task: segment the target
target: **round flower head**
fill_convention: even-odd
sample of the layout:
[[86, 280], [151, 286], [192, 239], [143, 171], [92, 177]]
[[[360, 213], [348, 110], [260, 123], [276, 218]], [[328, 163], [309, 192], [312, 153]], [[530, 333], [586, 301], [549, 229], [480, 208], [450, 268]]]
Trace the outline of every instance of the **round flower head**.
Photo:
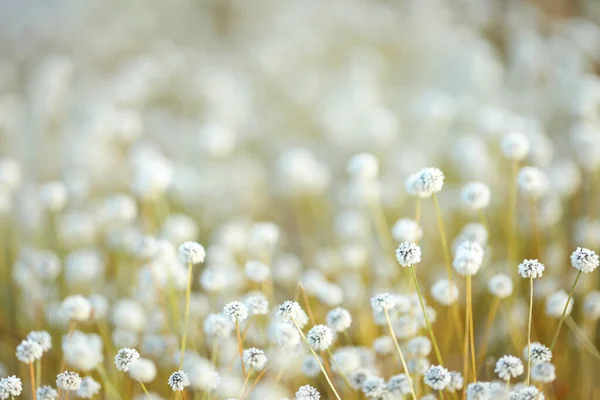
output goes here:
[[294, 301], [286, 301], [277, 307], [276, 315], [281, 321], [286, 322], [290, 322], [293, 320], [297, 322], [303, 311], [299, 304]]
[[455, 283], [445, 279], [442, 279], [437, 281], [432, 285], [431, 290], [432, 297], [439, 303], [445, 306], [453, 305], [457, 300], [459, 295], [459, 290]]
[[[302, 371], [305, 376], [314, 378], [320, 375], [321, 371], [320, 366], [316, 359], [311, 354], [310, 356], [306, 356], [303, 360], [301, 368]], [[319, 356], [319, 360], [322, 361], [320, 358]]]
[[467, 385], [467, 400], [493, 400], [490, 395], [490, 392], [488, 384], [481, 382], [475, 382]]
[[352, 322], [352, 317], [349, 311], [340, 307], [338, 307], [329, 311], [326, 318], [327, 324], [329, 326], [337, 332], [342, 332], [347, 330], [350, 326]]
[[546, 267], [536, 259], [525, 259], [518, 267], [518, 271], [520, 275], [524, 278], [537, 278], [542, 277], [543, 273]]
[[521, 375], [524, 371], [524, 367], [522, 362], [519, 358], [509, 355], [505, 355], [500, 358], [496, 363], [494, 372], [498, 375], [500, 379], [508, 381]]
[[584, 300], [583, 311], [586, 317], [593, 321], [597, 321], [600, 317], [600, 291], [591, 291], [585, 296]]
[[584, 273], [588, 273], [594, 271], [598, 267], [600, 263], [599, 256], [593, 251], [586, 248], [582, 248], [578, 247], [570, 256], [572, 266], [578, 270]]
[[53, 387], [49, 386], [42, 386], [36, 389], [36, 398], [39, 400], [56, 400], [58, 397], [58, 393]]
[[168, 379], [168, 384], [173, 391], [183, 391], [186, 387], [190, 385], [190, 381], [188, 376], [186, 372], [179, 370], [181, 371], [176, 371], [172, 373]]
[[251, 368], [256, 371], [260, 371], [263, 370], [267, 362], [267, 358], [265, 354], [262, 350], [255, 348], [250, 348], [243, 351], [243, 361], [246, 367]]
[[264, 294], [260, 292], [257, 292], [247, 296], [244, 300], [244, 303], [248, 311], [248, 315], [264, 315], [268, 313], [269, 303], [267, 299]]
[[410, 395], [412, 391], [411, 387], [411, 383], [409, 377], [405, 374], [398, 374], [390, 377], [386, 385], [387, 390], [392, 394], [399, 397], [406, 396]]
[[533, 198], [539, 198], [545, 195], [548, 191], [550, 186], [549, 181], [545, 173], [538, 168], [534, 167], [525, 167], [521, 168], [517, 177], [517, 183], [520, 190], [526, 197]]
[[40, 201], [44, 208], [49, 211], [56, 212], [62, 210], [66, 206], [68, 198], [68, 191], [66, 185], [61, 181], [51, 181], [43, 184], [40, 188]]
[[421, 189], [423, 189], [419, 179], [419, 174], [415, 173], [408, 176], [405, 182], [405, 187], [408, 193], [419, 198], [426, 198], [431, 197], [431, 192], [426, 192]]
[[383, 293], [375, 296], [371, 298], [371, 306], [374, 312], [382, 312], [385, 310], [390, 310], [394, 307], [396, 302], [393, 296], [388, 293]]
[[120, 371], [127, 372], [132, 364], [140, 358], [140, 356], [137, 350], [129, 348], [121, 348], [117, 353], [114, 359], [114, 364], [115, 362], [116, 368]]
[[429, 369], [425, 374], [423, 379], [425, 384], [437, 391], [444, 390], [451, 380], [451, 376], [448, 370], [441, 366], [437, 366], [433, 365]]
[[62, 309], [69, 320], [78, 321], [86, 321], [90, 318], [92, 310], [91, 304], [89, 300], [84, 297], [80, 295], [72, 295], [64, 299], [61, 306]]
[[398, 261], [401, 266], [406, 267], [414, 265], [421, 261], [421, 250], [419, 246], [415, 243], [411, 242], [402, 242], [396, 250], [396, 257]]
[[247, 308], [243, 303], [238, 301], [234, 301], [229, 303], [225, 305], [223, 311], [223, 315], [229, 319], [232, 323], [238, 322], [242, 322], [248, 318], [248, 312]]
[[394, 351], [394, 342], [390, 336], [381, 336], [373, 341], [372, 347], [376, 354], [381, 355], [391, 355]]
[[431, 352], [432, 348], [432, 344], [429, 338], [423, 336], [419, 336], [412, 339], [408, 342], [407, 347], [409, 354], [415, 357], [427, 357]]
[[255, 260], [251, 260], [245, 263], [245, 271], [247, 276], [251, 281], [256, 282], [264, 282], [269, 278], [270, 274], [270, 270], [269, 266], [259, 261]]
[[[546, 363], [551, 361], [552, 357], [552, 353], [550, 349], [544, 345], [538, 342], [531, 342], [531, 363], [534, 365], [540, 363]], [[527, 361], [529, 358], [529, 346], [526, 346], [523, 352], [523, 358]]]
[[316, 325], [310, 329], [307, 334], [307, 339], [312, 348], [318, 351], [324, 351], [328, 349], [332, 343], [333, 339], [333, 334], [330, 328], [325, 325]]
[[229, 319], [224, 316], [220, 314], [210, 314], [205, 318], [203, 325], [204, 331], [207, 336], [212, 336], [220, 338], [226, 338], [230, 336], [234, 328]]
[[536, 382], [548, 383], [553, 382], [556, 378], [556, 374], [555, 367], [552, 363], [546, 362], [544, 363], [538, 363], [532, 366], [531, 379]]
[[157, 372], [156, 366], [152, 360], [143, 358], [139, 358], [130, 365], [128, 373], [133, 380], [145, 383], [149, 383], [155, 379]]
[[65, 371], [57, 375], [56, 383], [58, 388], [62, 390], [69, 391], [75, 391], [79, 388], [82, 381], [78, 373], [74, 372]]
[[41, 346], [43, 351], [45, 352], [49, 351], [52, 347], [52, 339], [49, 333], [45, 331], [32, 331], [27, 335], [27, 339], [37, 342]]
[[347, 171], [353, 178], [369, 180], [376, 179], [378, 175], [379, 171], [379, 163], [376, 157], [369, 153], [360, 153], [351, 157], [347, 164]]
[[19, 396], [23, 390], [22, 383], [20, 379], [13, 375], [14, 376], [9, 376], [5, 378], [0, 378], [0, 399], [7, 399], [11, 396]]
[[464, 382], [463, 375], [459, 372], [450, 372], [450, 376], [451, 378], [450, 382], [445, 389], [449, 391], [449, 392], [453, 392], [461, 390], [463, 386]]
[[560, 290], [553, 293], [546, 299], [546, 315], [556, 318], [560, 318], [562, 316], [565, 306], [568, 301], [568, 305], [566, 309], [565, 315], [570, 315], [572, 311], [574, 302], [572, 298], [570, 299], [568, 294], [564, 290]]
[[309, 385], [304, 385], [299, 388], [295, 395], [296, 400], [319, 400], [321, 396], [317, 389]]
[[423, 231], [418, 222], [412, 219], [407, 218], [403, 218], [396, 221], [396, 222], [392, 228], [392, 235], [397, 242], [416, 242], [422, 238]]
[[83, 378], [79, 387], [76, 392], [77, 396], [81, 398], [87, 399], [91, 399], [100, 392], [101, 388], [100, 383], [96, 382], [93, 378], [88, 376]]
[[522, 160], [526, 158], [530, 148], [530, 144], [529, 141], [525, 135], [521, 133], [515, 132], [503, 136], [501, 142], [501, 148], [502, 152], [506, 158], [513, 160]]
[[420, 375], [424, 375], [430, 367], [431, 365], [428, 359], [426, 358], [415, 358], [417, 359], [412, 359], [408, 361], [407, 365], [410, 373]]
[[480, 210], [485, 208], [489, 205], [491, 194], [489, 187], [485, 184], [480, 182], [471, 182], [464, 186], [461, 193], [463, 203], [468, 207], [474, 210]]
[[510, 400], [544, 400], [545, 396], [534, 386], [526, 386], [514, 391], [510, 395]]
[[445, 177], [443, 173], [440, 169], [431, 167], [429, 168], [425, 168], [417, 173], [418, 178], [416, 184], [419, 192], [424, 193], [428, 193], [429, 195], [440, 192], [443, 186]]
[[361, 385], [361, 390], [367, 398], [377, 398], [383, 395], [386, 391], [385, 381], [381, 378], [373, 375], [367, 375]]
[[27, 339], [22, 341], [16, 348], [16, 356], [18, 360], [26, 364], [30, 364], [42, 358], [43, 354], [43, 349], [41, 345], [37, 342], [32, 340]]
[[205, 258], [206, 254], [205, 250], [203, 246], [196, 242], [185, 242], [179, 246], [179, 257], [180, 261], [184, 264], [198, 264], [203, 262]]
[[491, 294], [495, 296], [500, 299], [508, 298], [513, 292], [513, 284], [512, 280], [508, 275], [504, 274], [498, 274], [489, 279], [488, 284], [488, 288]]
[[483, 260], [484, 252], [482, 248], [478, 243], [470, 241], [464, 241], [459, 246], [456, 251], [453, 263], [453, 267], [460, 275], [467, 276], [476, 274], [481, 266]]

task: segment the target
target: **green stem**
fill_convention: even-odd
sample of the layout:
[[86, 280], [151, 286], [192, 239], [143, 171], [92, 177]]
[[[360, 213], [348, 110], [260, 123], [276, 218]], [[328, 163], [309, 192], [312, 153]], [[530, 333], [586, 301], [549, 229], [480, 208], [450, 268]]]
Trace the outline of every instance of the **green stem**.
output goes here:
[[185, 352], [188, 329], [189, 319], [189, 309], [191, 293], [192, 279], [192, 270], [193, 266], [191, 262], [188, 265], [188, 279], [186, 293], [186, 302], [184, 320], [183, 331], [182, 336], [181, 351], [180, 355], [179, 368], [181, 370], [183, 365]]
[[560, 333], [566, 314], [571, 299], [578, 281], [583, 271], [579, 271], [573, 284], [567, 300], [564, 307], [563, 312], [556, 331], [551, 345], [550, 350], [553, 351]]
[[411, 393], [413, 400], [416, 400], [417, 398], [414, 388], [413, 381], [411, 377], [404, 357], [398, 342], [392, 326], [388, 311], [387, 309], [384, 309], [384, 312], [389, 331], [389, 333], [392, 338], [399, 357], [410, 385]]
[[529, 309], [528, 332], [528, 366], [526, 384], [528, 386], [530, 385], [531, 363], [531, 328], [532, 324], [533, 304], [533, 279], [534, 278], [530, 277], [530, 300]]

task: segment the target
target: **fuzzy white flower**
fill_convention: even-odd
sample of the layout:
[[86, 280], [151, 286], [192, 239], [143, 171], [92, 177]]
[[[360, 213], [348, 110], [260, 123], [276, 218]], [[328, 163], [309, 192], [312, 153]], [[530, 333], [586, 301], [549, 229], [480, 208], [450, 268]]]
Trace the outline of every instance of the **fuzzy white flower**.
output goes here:
[[372, 180], [377, 178], [379, 171], [379, 163], [377, 159], [373, 154], [367, 153], [360, 153], [351, 157], [347, 164], [347, 171], [353, 178], [358, 179]]
[[474, 210], [480, 210], [486, 208], [489, 204], [491, 197], [491, 193], [489, 188], [486, 184], [479, 182], [471, 182], [464, 186], [461, 193], [462, 200], [465, 205]]
[[[538, 342], [531, 342], [531, 363], [534, 365], [539, 363], [543, 363], [550, 362], [552, 358], [552, 353], [550, 349], [544, 345]], [[529, 346], [526, 346], [523, 352], [523, 357], [526, 362], [529, 358]]]
[[130, 364], [128, 373], [133, 380], [145, 383], [149, 383], [155, 379], [157, 372], [156, 366], [152, 360], [144, 358], [139, 358]]
[[330, 328], [325, 325], [316, 325], [310, 329], [307, 334], [307, 340], [311, 347], [317, 351], [324, 351], [328, 349], [331, 345], [333, 341], [333, 334]]
[[392, 235], [397, 242], [415, 242], [419, 241], [422, 237], [423, 232], [418, 222], [412, 219], [406, 218], [398, 219], [392, 228]]
[[401, 266], [406, 267], [414, 265], [421, 261], [421, 250], [419, 246], [415, 243], [411, 242], [402, 242], [396, 250], [396, 257], [398, 261]]
[[248, 312], [247, 308], [243, 303], [238, 301], [234, 301], [229, 303], [224, 306], [223, 311], [223, 315], [229, 319], [232, 323], [241, 322], [248, 318]]
[[431, 352], [432, 348], [432, 344], [429, 338], [423, 336], [419, 336], [410, 340], [407, 345], [407, 349], [409, 354], [415, 357], [420, 357], [424, 358], [428, 356]]
[[457, 249], [453, 262], [454, 269], [462, 276], [467, 276], [476, 274], [480, 268], [483, 261], [484, 252], [482, 247], [477, 242], [466, 241], [461, 243]]
[[546, 362], [544, 363], [538, 363], [532, 366], [531, 379], [535, 382], [549, 383], [554, 381], [556, 378], [556, 374], [555, 367], [552, 363]]
[[220, 314], [209, 314], [204, 321], [203, 326], [204, 331], [207, 336], [212, 336], [220, 338], [226, 338], [230, 336], [234, 328], [234, 327], [228, 318]]
[[488, 282], [488, 288], [491, 294], [492, 294], [500, 299], [508, 298], [513, 292], [513, 284], [512, 280], [508, 275], [504, 274], [498, 274], [490, 278]]
[[299, 318], [301, 318], [303, 311], [299, 304], [294, 301], [286, 301], [277, 307], [276, 315], [281, 321], [286, 322], [291, 322], [293, 319], [297, 324]]
[[304, 385], [299, 388], [295, 395], [296, 400], [319, 400], [321, 396], [317, 389], [309, 385]]
[[18, 360], [26, 364], [30, 364], [42, 358], [43, 354], [43, 349], [41, 345], [37, 342], [29, 339], [25, 339], [19, 344], [16, 349], [16, 356]]
[[595, 290], [588, 293], [584, 298], [583, 311], [586, 317], [594, 321], [600, 319], [600, 291]]
[[101, 388], [100, 383], [96, 382], [93, 378], [88, 376], [83, 378], [76, 392], [77, 396], [86, 399], [91, 399], [100, 392]]
[[56, 381], [57, 387], [62, 390], [69, 391], [76, 391], [80, 387], [82, 380], [77, 372], [73, 372], [65, 371], [58, 374]]
[[446, 279], [442, 279], [437, 281], [432, 285], [431, 290], [432, 297], [439, 303], [445, 306], [453, 305], [458, 299], [459, 294], [459, 290], [455, 283], [450, 281]]
[[424, 383], [433, 389], [437, 391], [444, 390], [451, 380], [451, 376], [448, 370], [441, 366], [435, 366], [431, 366], [425, 374], [423, 379]]
[[263, 293], [259, 292], [254, 292], [246, 296], [244, 300], [244, 305], [246, 306], [249, 315], [264, 315], [268, 313], [269, 303], [266, 297]]
[[573, 307], [574, 301], [564, 290], [560, 290], [553, 293], [546, 299], [546, 315], [555, 318], [560, 318], [565, 310], [565, 305], [568, 303], [565, 313], [565, 315], [570, 315], [572, 311]]
[[411, 386], [410, 378], [405, 374], [398, 374], [390, 377], [386, 385], [387, 390], [392, 394], [396, 396], [406, 396], [410, 395], [412, 391]]
[[36, 396], [38, 400], [56, 400], [58, 397], [58, 393], [53, 387], [49, 386], [42, 386], [36, 389]]
[[584, 273], [588, 273], [594, 271], [600, 264], [600, 260], [598, 255], [593, 251], [586, 248], [582, 248], [578, 247], [570, 256], [571, 263], [573, 267]]
[[361, 386], [361, 390], [367, 398], [377, 398], [383, 395], [386, 391], [385, 381], [381, 378], [377, 376], [369, 375], [364, 380]]
[[506, 157], [512, 160], [522, 160], [526, 158], [530, 148], [530, 143], [526, 136], [522, 133], [514, 132], [515, 133], [510, 133], [503, 136], [501, 142], [501, 149], [505, 157]]
[[140, 358], [140, 356], [137, 350], [129, 348], [121, 348], [117, 353], [114, 359], [114, 364], [115, 362], [116, 368], [120, 371], [127, 372], [132, 364]]
[[542, 277], [543, 273], [546, 267], [536, 259], [525, 259], [518, 267], [518, 271], [520, 275], [524, 278], [537, 278]]
[[467, 400], [493, 400], [490, 395], [490, 392], [488, 384], [483, 382], [475, 382], [468, 385], [466, 395], [467, 393]]
[[258, 282], [263, 282], [267, 280], [270, 276], [270, 270], [269, 266], [260, 261], [254, 260], [249, 260], [245, 265], [245, 272], [247, 276], [251, 281]]
[[450, 382], [445, 389], [449, 391], [449, 392], [453, 392], [461, 390], [463, 386], [464, 382], [463, 376], [460, 372], [456, 372], [452, 371], [450, 373], [451, 378]]
[[265, 354], [262, 350], [255, 348], [251, 348], [243, 350], [243, 361], [247, 368], [251, 368], [256, 371], [260, 371], [263, 370], [267, 362], [267, 358]]
[[198, 243], [189, 241], [190, 242], [185, 242], [179, 246], [179, 258], [182, 263], [186, 265], [189, 264], [198, 264], [204, 262], [206, 254], [204, 247]]
[[500, 379], [508, 381], [521, 375], [524, 371], [524, 367], [522, 362], [519, 358], [509, 355], [505, 355], [500, 358], [496, 363], [494, 372], [498, 375]]
[[183, 391], [186, 387], [190, 385], [190, 381], [188, 376], [186, 372], [179, 370], [181, 371], [176, 371], [171, 374], [168, 379], [168, 384], [173, 391]]
[[382, 312], [385, 310], [391, 310], [395, 305], [395, 300], [393, 296], [388, 293], [383, 293], [375, 296], [371, 298], [371, 305], [372, 309], [376, 312]]
[[13, 375], [0, 379], [0, 399], [5, 400], [12, 396], [19, 396], [23, 389], [22, 383], [21, 379]]
[[544, 172], [538, 168], [534, 167], [524, 167], [520, 169], [517, 178], [517, 183], [521, 193], [530, 198], [539, 198], [545, 195], [550, 190], [550, 184], [548, 178]]
[[338, 307], [329, 311], [326, 318], [327, 324], [337, 332], [342, 332], [347, 330], [350, 326], [352, 322], [352, 317], [349, 311], [340, 307]]
[[69, 296], [63, 300], [61, 307], [65, 314], [70, 320], [77, 321], [86, 321], [90, 318], [92, 310], [91, 304], [89, 300], [84, 297], [80, 295], [73, 295]]

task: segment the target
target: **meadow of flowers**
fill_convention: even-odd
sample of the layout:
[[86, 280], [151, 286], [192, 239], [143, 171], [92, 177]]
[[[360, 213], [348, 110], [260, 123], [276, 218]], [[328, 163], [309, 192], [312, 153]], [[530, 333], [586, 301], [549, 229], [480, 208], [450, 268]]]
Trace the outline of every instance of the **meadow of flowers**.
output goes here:
[[552, 16], [523, 2], [424, 0], [389, 1], [377, 0], [184, 0], [141, 2], [58, 2], [52, 9], [30, 0], [2, 5], [0, 77], [0, 399], [15, 399], [358, 400], [527, 400], [600, 399], [600, 270], [600, 76], [600, 27], [584, 7], [578, 16]]

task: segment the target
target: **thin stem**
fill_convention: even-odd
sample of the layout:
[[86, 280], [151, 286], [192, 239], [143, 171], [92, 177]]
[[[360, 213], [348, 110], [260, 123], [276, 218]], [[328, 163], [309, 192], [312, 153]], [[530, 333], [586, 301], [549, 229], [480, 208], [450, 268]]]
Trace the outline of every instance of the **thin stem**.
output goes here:
[[444, 256], [446, 270], [448, 277], [448, 281], [452, 282], [451, 262], [450, 253], [448, 247], [443, 221], [439, 204], [436, 194], [434, 192], [433, 196], [433, 201], [435, 206], [437, 217], [438, 222], [438, 226], [440, 234]]
[[487, 351], [488, 340], [490, 335], [492, 326], [494, 321], [499, 307], [500, 301], [499, 297], [495, 297], [487, 316], [486, 321], [483, 338], [478, 353], [477, 360], [477, 364], [481, 365]]
[[294, 318], [290, 319], [294, 325], [299, 332], [302, 338], [308, 346], [311, 352], [315, 358], [321, 370], [325, 377], [327, 382], [334, 394], [337, 400], [342, 400], [338, 393], [335, 387], [329, 377], [325, 369], [318, 356], [308, 341], [302, 330], [300, 328]]
[[41, 360], [43, 359], [38, 359], [36, 362], [36, 387], [39, 387], [41, 382], [42, 370], [42, 364], [41, 366], [42, 361]]
[[298, 286], [303, 298], [303, 300], [307, 309], [307, 312], [312, 325], [316, 325], [316, 321], [313, 314], [312, 309], [309, 302], [304, 288], [302, 284], [303, 283], [298, 283]]
[[473, 373], [474, 381], [477, 381], [477, 370], [475, 357], [474, 334], [473, 312], [472, 301], [472, 279], [470, 275], [466, 276], [467, 296], [467, 306], [469, 310], [469, 330], [470, 344], [471, 360], [473, 369]]
[[250, 367], [246, 376], [244, 383], [240, 392], [239, 398], [240, 400], [243, 396], [244, 392], [246, 388], [252, 372], [252, 367]]
[[442, 390], [437, 391], [439, 392], [440, 398], [442, 400], [444, 400], [444, 396]]
[[431, 326], [425, 305], [423, 299], [422, 295], [419, 288], [416, 272], [414, 265], [410, 266], [410, 268], [412, 273], [413, 279], [417, 293], [420, 303], [422, 311], [426, 324], [436, 355], [439, 364], [443, 367], [443, 360], [441, 354], [435, 335]]
[[533, 279], [534, 278], [530, 277], [530, 305], [529, 309], [528, 332], [528, 366], [526, 384], [528, 387], [530, 384], [531, 362], [531, 328], [532, 324], [533, 304]]
[[192, 273], [193, 265], [190, 261], [188, 264], [188, 279], [186, 293], [186, 301], [184, 318], [183, 333], [181, 347], [181, 351], [179, 365], [179, 369], [181, 370], [183, 365], [185, 352], [188, 329], [189, 319], [189, 309], [191, 292], [192, 280]]
[[411, 377], [404, 357], [398, 342], [392, 326], [388, 311], [387, 309], [384, 309], [384, 312], [389, 331], [389, 333], [392, 338], [397, 352], [409, 382], [411, 393], [413, 400], [416, 400], [417, 397], [414, 388], [413, 381]]
[[236, 331], [238, 343], [238, 350], [243, 374], [246, 376], [245, 365], [244, 367], [243, 356], [243, 343], [241, 337], [240, 329], [238, 320], [236, 320]]
[[342, 377], [343, 380], [346, 385], [351, 391], [355, 390], [350, 383], [348, 379], [344, 373], [335, 360], [332, 353], [329, 347], [326, 351], [332, 364], [334, 365], [339, 373]]
[[553, 351], [560, 333], [562, 325], [564, 321], [568, 307], [578, 281], [583, 271], [579, 271], [573, 284], [566, 303], [565, 304], [562, 315], [560, 320], [551, 345], [550, 350]]
[[390, 232], [386, 217], [379, 198], [371, 201], [370, 206], [371, 213], [374, 221], [376, 231], [382, 251], [386, 254], [391, 254], [393, 250], [393, 243], [390, 237]]
[[239, 400], [243, 400], [247, 393], [248, 394], [252, 393], [254, 389], [258, 384], [260, 381], [264, 376], [266, 374], [267, 368], [266, 368], [262, 370], [256, 378], [254, 382], [247, 392], [242, 395]]
[[36, 400], [37, 396], [36, 392], [36, 388], [34, 374], [34, 370], [33, 363], [30, 363], [29, 366], [30, 377], [31, 381], [32, 395], [33, 400]]
[[143, 382], [139, 381], [140, 386], [141, 384], [142, 389], [146, 395], [148, 399], [151, 399], [151, 397], [148, 391]]
[[[468, 380], [469, 368], [469, 359], [468, 355], [469, 351], [469, 307], [465, 307], [465, 321], [464, 330], [465, 332], [463, 344], [463, 376], [466, 382]], [[466, 396], [466, 390], [463, 390], [463, 400]]]

